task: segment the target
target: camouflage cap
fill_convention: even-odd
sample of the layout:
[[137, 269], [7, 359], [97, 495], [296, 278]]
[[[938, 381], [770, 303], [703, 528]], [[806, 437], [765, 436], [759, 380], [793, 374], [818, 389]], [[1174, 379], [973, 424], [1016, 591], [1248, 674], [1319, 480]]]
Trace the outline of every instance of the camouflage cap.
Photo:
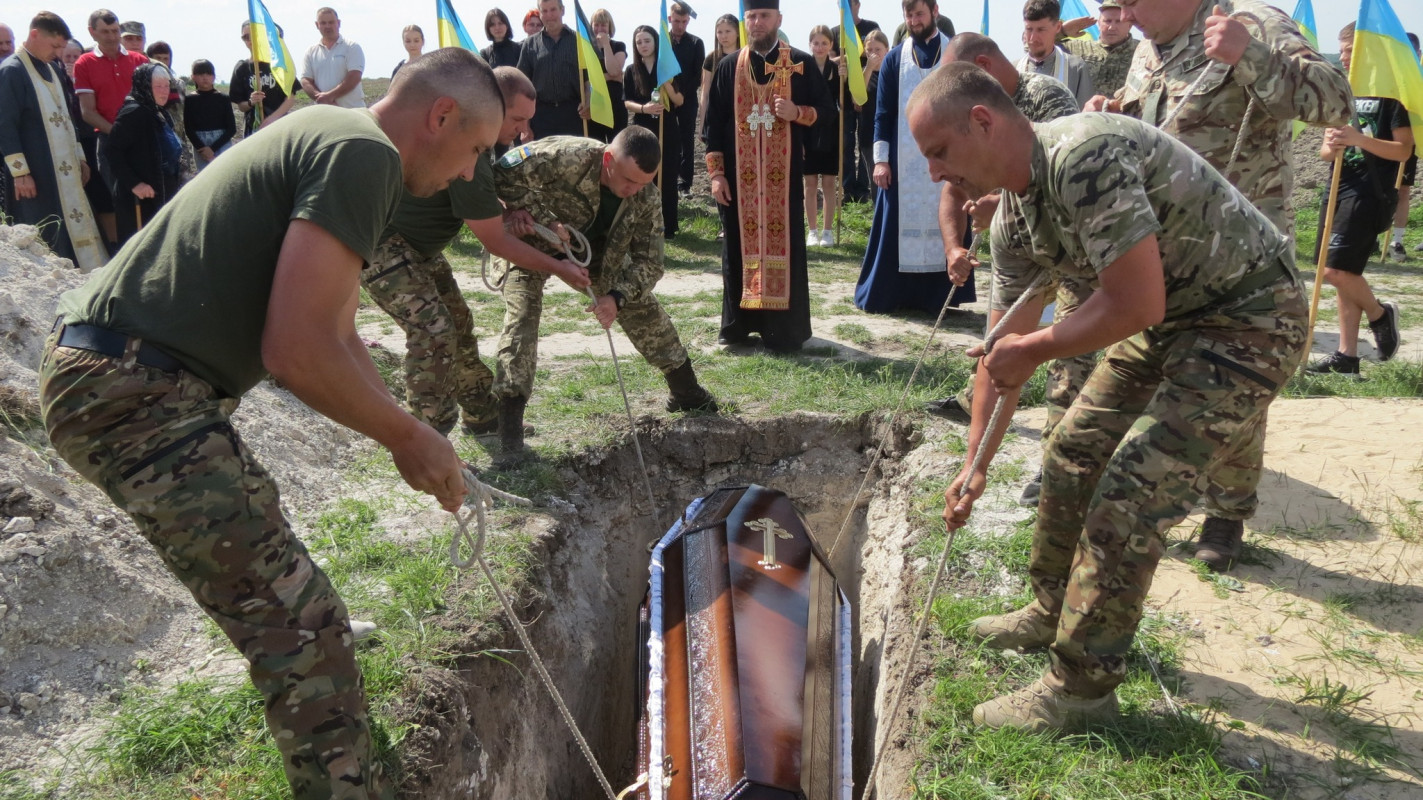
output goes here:
[[121, 35], [145, 37], [145, 27], [143, 23], [135, 21], [123, 21], [120, 26]]
[[1119, 9], [1122, 7], [1120, 2], [1117, 0], [1103, 0], [1103, 2], [1099, 3], [1099, 11], [1111, 8], [1115, 8]]

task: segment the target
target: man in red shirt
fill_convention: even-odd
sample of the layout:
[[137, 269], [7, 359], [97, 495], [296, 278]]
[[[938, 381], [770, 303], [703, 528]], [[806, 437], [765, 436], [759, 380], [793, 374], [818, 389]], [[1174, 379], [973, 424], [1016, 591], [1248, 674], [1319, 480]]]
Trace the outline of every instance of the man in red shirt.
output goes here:
[[[100, 8], [89, 15], [88, 30], [96, 45], [95, 50], [84, 54], [76, 61], [74, 69], [74, 83], [84, 120], [98, 131], [98, 165], [100, 176], [112, 193], [114, 183], [113, 173], [104, 156], [105, 141], [119, 110], [132, 87], [132, 76], [137, 66], [148, 61], [144, 53], [125, 50], [120, 43], [120, 24], [115, 12]], [[97, 201], [93, 209], [106, 242], [111, 245], [117, 241], [114, 211], [111, 200], [107, 207]]]

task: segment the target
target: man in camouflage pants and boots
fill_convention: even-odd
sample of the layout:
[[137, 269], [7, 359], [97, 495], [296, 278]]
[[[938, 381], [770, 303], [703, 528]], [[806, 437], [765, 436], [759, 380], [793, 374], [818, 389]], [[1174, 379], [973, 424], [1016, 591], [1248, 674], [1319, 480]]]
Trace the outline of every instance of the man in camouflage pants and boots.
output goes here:
[[376, 760], [346, 606], [282, 514], [276, 485], [230, 425], [240, 397], [269, 372], [309, 406], [387, 447], [404, 481], [455, 511], [465, 494], [461, 463], [447, 439], [410, 416], [386, 390], [354, 326], [362, 261], [370, 258], [399, 201], [402, 185], [416, 195], [431, 195], [460, 176], [471, 177], [479, 152], [493, 145], [502, 121], [502, 103], [490, 67], [466, 51], [451, 48], [433, 52], [402, 68], [386, 95], [368, 110], [316, 106], [230, 151], [194, 179], [184, 202], [171, 203], [82, 287], [64, 294], [40, 367], [40, 396], [47, 433], [61, 457], [127, 512], [167, 566], [248, 660], [250, 679], [264, 697], [267, 722], [296, 800], [391, 798], [393, 793]]
[[[1086, 109], [1120, 111], [1161, 128], [1198, 77], [1185, 108], [1163, 129], [1195, 151], [1222, 174], [1294, 242], [1294, 218], [1290, 202], [1293, 180], [1290, 150], [1292, 120], [1331, 127], [1350, 124], [1353, 105], [1347, 76], [1312, 48], [1286, 13], [1257, 0], [1143, 0], [1121, 3], [1125, 20], [1141, 29], [1148, 40], [1138, 47], [1126, 84], [1112, 100], [1095, 96]], [[1215, 468], [1203, 501], [1207, 515], [1195, 556], [1219, 572], [1229, 569], [1240, 553], [1245, 521], [1254, 516], [1258, 503], [1256, 492], [1263, 467], [1265, 417], [1245, 433], [1251, 444]]]
[[[638, 351], [665, 376], [671, 395], [666, 404], [668, 411], [717, 411], [716, 400], [700, 384], [670, 318], [651, 292], [663, 273], [663, 235], [660, 194], [654, 184], [661, 152], [655, 133], [633, 125], [618, 134], [609, 145], [579, 137], [550, 137], [510, 150], [495, 164], [494, 175], [498, 194], [510, 211], [510, 229], [552, 252], [556, 248], [534, 232], [533, 224], [570, 226], [585, 233], [589, 241], [592, 290], [597, 299], [588, 309], [606, 329], [616, 320]], [[513, 463], [523, 447], [523, 414], [533, 387], [545, 275], [511, 266], [503, 289], [506, 313], [499, 349], [495, 393], [500, 399], [501, 463]]]
[[[942, 66], [911, 95], [906, 117], [934, 178], [976, 187], [1003, 187], [1001, 220], [1022, 220], [995, 232], [993, 254], [998, 266], [991, 322], [1004, 321], [1005, 309], [1031, 288], [1064, 274], [1090, 283], [1096, 290], [1075, 312], [1045, 330], [1036, 329], [1042, 300], [1030, 301], [1002, 325], [1004, 334], [980, 364], [968, 452], [996, 452], [1012, 416], [1003, 414], [995, 431], [985, 428], [999, 394], [1010, 412], [1025, 382], [1042, 362], [1110, 346], [1103, 362], [1092, 374], [1048, 442], [1030, 568], [1035, 601], [1018, 616], [1050, 650], [1050, 669], [1030, 687], [977, 706], [976, 724], [1034, 730], [1075, 728], [1116, 717], [1116, 695], [1154, 573], [1165, 548], [1161, 535], [1188, 514], [1206, 487], [1211, 470], [1243, 444], [1240, 434], [1254, 427], [1304, 354], [1307, 314], [1289, 240], [1235, 188], [1185, 145], [1136, 119], [1085, 113], [1033, 126], [986, 72], [957, 62]], [[980, 471], [967, 463], [945, 493], [945, 522], [951, 529], [964, 525], [987, 482], [987, 461]]]
[[[492, 157], [487, 152], [480, 160], [472, 180], [458, 180], [431, 197], [416, 197], [407, 191], [373, 258], [362, 271], [361, 282], [375, 302], [399, 324], [406, 334], [405, 405], [416, 418], [447, 435], [459, 417], [465, 431], [474, 435], [495, 432], [499, 405], [491, 391], [494, 375], [479, 357], [472, 316], [443, 252], [466, 224], [491, 255], [512, 260], [528, 270], [555, 275], [579, 291], [589, 284], [587, 271], [567, 261], [556, 259], [519, 240], [503, 227], [503, 208], [495, 193]], [[523, 73], [509, 66], [494, 69], [506, 109], [498, 141], [504, 147], [529, 134], [528, 124], [537, 104], [533, 85]]]

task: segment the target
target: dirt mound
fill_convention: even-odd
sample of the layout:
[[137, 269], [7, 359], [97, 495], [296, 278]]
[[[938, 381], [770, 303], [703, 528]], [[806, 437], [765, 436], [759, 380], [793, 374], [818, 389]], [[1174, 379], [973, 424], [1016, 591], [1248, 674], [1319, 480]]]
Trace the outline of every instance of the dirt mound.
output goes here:
[[[165, 681], [200, 667], [211, 644], [189, 595], [165, 570], [150, 545], [99, 490], [82, 479], [50, 449], [39, 419], [37, 370], [44, 341], [52, 327], [59, 295], [84, 281], [70, 261], [52, 255], [30, 226], [0, 226], [0, 657], [0, 770], [32, 767], [66, 747], [64, 737], [77, 729], [119, 685], [140, 680]], [[342, 470], [365, 444], [358, 436], [316, 414], [285, 391], [263, 385], [248, 395], [234, 420], [239, 432], [277, 479], [294, 520], [310, 513], [342, 487]]]

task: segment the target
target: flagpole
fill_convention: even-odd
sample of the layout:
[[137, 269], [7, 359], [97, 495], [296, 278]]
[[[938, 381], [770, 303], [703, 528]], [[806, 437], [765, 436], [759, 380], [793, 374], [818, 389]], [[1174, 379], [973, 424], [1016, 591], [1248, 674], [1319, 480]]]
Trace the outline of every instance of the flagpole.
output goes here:
[[656, 174], [656, 184], [661, 191], [663, 178], [662, 171], [662, 166], [664, 159], [662, 156], [665, 148], [664, 137], [664, 131], [665, 115], [671, 110], [666, 107], [667, 103], [658, 103], [664, 107], [658, 115], [658, 127], [659, 157]]
[[1340, 148], [1335, 157], [1332, 172], [1332, 181], [1326, 209], [1325, 218], [1318, 247], [1317, 268], [1313, 287], [1309, 317], [1309, 323], [1302, 365], [1308, 363], [1321, 293], [1324, 273], [1328, 259], [1328, 246], [1332, 233], [1332, 228], [1336, 210], [1343, 162], [1344, 148]]
[[[836, 243], [840, 243], [843, 239], [844, 167], [845, 129], [845, 120], [843, 116], [846, 112], [845, 95], [845, 85], [848, 75], [841, 78], [839, 82], [839, 99], [841, 118], [839, 122], [839, 139], [837, 163], [836, 199], [837, 200]], [[842, 46], [841, 51], [842, 64], [847, 63], [846, 49]], [[842, 44], [845, 36], [842, 22]]]
[[[253, 75], [252, 73], [253, 92], [261, 92], [260, 63], [257, 58], [254, 32], [257, 23], [249, 20], [249, 51], [252, 59]], [[263, 112], [262, 103], [252, 103], [255, 118], [254, 131], [260, 128], [263, 120]]]
[[[1381, 261], [1387, 262], [1388, 258], [1388, 242], [1390, 237], [1392, 225], [1382, 233], [1380, 247]], [[1399, 163], [1395, 184], [1395, 193], [1401, 191], [1403, 185], [1403, 181], [1407, 159]]]

